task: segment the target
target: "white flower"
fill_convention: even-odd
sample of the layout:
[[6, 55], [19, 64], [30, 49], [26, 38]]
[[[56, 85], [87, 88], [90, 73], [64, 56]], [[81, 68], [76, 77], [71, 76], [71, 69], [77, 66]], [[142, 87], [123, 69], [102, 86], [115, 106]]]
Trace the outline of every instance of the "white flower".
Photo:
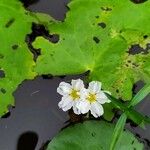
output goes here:
[[95, 81], [93, 81], [89, 83], [89, 86], [87, 90], [85, 91], [84, 92], [85, 96], [84, 94], [85, 99], [80, 101], [81, 102], [77, 104], [77, 108], [79, 109], [82, 114], [84, 114], [88, 112], [89, 111], [91, 111], [91, 114], [96, 118], [103, 115], [104, 111], [102, 105], [102, 104], [107, 103], [111, 102], [110, 101], [105, 94], [104, 91], [101, 90], [101, 82]]
[[69, 83], [63, 82], [60, 83], [58, 89], [57, 87], [57, 92], [61, 95], [63, 96], [61, 101], [60, 101], [58, 105], [60, 109], [61, 108], [64, 111], [66, 111], [72, 108], [73, 106], [73, 110], [75, 114], [81, 114], [80, 110], [76, 107], [81, 100], [84, 95], [83, 93], [85, 90], [83, 81], [80, 79], [76, 79], [78, 80], [72, 80], [71, 85]]

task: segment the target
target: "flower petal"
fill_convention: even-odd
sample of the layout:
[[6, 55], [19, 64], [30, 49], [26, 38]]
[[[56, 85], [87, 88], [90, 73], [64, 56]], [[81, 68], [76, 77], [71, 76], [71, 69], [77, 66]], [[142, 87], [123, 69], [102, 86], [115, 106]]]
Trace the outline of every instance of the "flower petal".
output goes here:
[[102, 116], [104, 112], [102, 105], [97, 102], [91, 104], [91, 109], [90, 110], [92, 115], [96, 118]]
[[101, 91], [101, 82], [95, 81], [93, 81], [89, 83], [89, 88], [88, 86], [89, 91], [93, 93], [97, 93]]
[[69, 96], [64, 96], [63, 98], [62, 96], [62, 100], [58, 103], [59, 108], [60, 108], [64, 111], [66, 111], [70, 109], [72, 108], [70, 107], [72, 107], [74, 102], [72, 100]]
[[79, 102], [76, 106], [81, 112], [83, 114], [87, 113], [90, 109], [91, 106], [90, 105], [89, 101], [85, 100], [83, 100]]
[[89, 95], [89, 91], [85, 88], [84, 88], [79, 92], [80, 96], [80, 100], [85, 100], [88, 95]]
[[97, 95], [96, 93], [96, 98], [97, 100], [100, 104], [109, 103], [111, 102], [102, 90], [101, 93], [100, 91]]
[[65, 95], [70, 93], [71, 89], [71, 85], [70, 84], [65, 82], [61, 82], [59, 85], [58, 89], [57, 87], [57, 92], [61, 95]]
[[78, 115], [81, 114], [80, 108], [79, 110], [77, 106], [79, 102], [80, 101], [75, 101], [73, 107], [73, 109], [74, 113]]
[[76, 90], [82, 90], [84, 88], [84, 84], [82, 80], [80, 79], [76, 79], [78, 80], [73, 80], [71, 81], [72, 87]]

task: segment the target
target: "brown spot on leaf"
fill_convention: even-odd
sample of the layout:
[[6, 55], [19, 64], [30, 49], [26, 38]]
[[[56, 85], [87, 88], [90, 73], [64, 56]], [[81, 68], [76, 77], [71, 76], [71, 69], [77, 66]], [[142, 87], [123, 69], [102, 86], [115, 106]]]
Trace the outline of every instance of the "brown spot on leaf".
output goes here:
[[16, 44], [12, 46], [13, 51], [14, 50], [18, 49], [19, 46]]
[[102, 7], [100, 8], [104, 11], [112, 11], [112, 8], [108, 7]]
[[96, 133], [94, 131], [91, 135], [93, 136], [91, 137], [95, 137], [96, 135]]
[[93, 40], [98, 44], [100, 42], [99, 38], [95, 37], [93, 37]]
[[144, 35], [143, 38], [146, 39], [148, 38], [148, 35]]
[[14, 23], [15, 19], [13, 18], [11, 18], [5, 25], [6, 28], [8, 28]]
[[3, 88], [1, 88], [0, 90], [4, 95], [6, 92], [7, 91]]
[[98, 26], [99, 26], [104, 29], [105, 27], [106, 29], [106, 24], [103, 22], [99, 23], [98, 22]]

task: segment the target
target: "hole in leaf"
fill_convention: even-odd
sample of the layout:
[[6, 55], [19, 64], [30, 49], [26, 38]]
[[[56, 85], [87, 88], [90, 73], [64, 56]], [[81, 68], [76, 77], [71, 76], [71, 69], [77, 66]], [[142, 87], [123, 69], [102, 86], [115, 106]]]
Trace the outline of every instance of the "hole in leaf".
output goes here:
[[57, 43], [59, 40], [59, 35], [57, 34], [52, 34], [54, 35], [50, 35], [48, 39], [50, 40], [48, 41], [51, 41], [53, 43]]
[[133, 55], [138, 54], [144, 51], [144, 49], [137, 44], [136, 45], [132, 45], [130, 49], [129, 50], [129, 54]]
[[93, 40], [98, 44], [100, 41], [97, 37], [93, 37]]
[[141, 80], [137, 82], [133, 85], [132, 91], [134, 95], [138, 93], [140, 90], [141, 89], [144, 87], [145, 83]]
[[23, 3], [24, 7], [28, 7], [30, 5], [38, 2], [40, 0], [19, 0]]
[[57, 34], [50, 35], [48, 30], [46, 30], [44, 26], [39, 24], [33, 23], [32, 26], [32, 33], [27, 35], [26, 38], [26, 40], [25, 40], [28, 45], [29, 48], [32, 53], [33, 53], [34, 57], [34, 61], [36, 61], [36, 60], [41, 53], [40, 49], [36, 49], [32, 46], [32, 42], [37, 38], [35, 37], [42, 36], [46, 39], [47, 39], [51, 42], [55, 44], [56, 43], [59, 41], [59, 35]]
[[150, 48], [149, 49], [149, 45], [148, 43], [145, 49], [140, 46], [139, 44], [134, 44], [136, 45], [131, 45], [131, 47], [128, 52], [129, 52], [130, 55], [135, 55], [140, 53], [144, 54], [148, 54], [148, 52]]
[[13, 18], [11, 18], [5, 25], [6, 28], [8, 28], [14, 23], [15, 19]]
[[4, 78], [5, 76], [5, 72], [2, 70], [0, 70], [0, 78]]
[[37, 146], [38, 139], [38, 135], [36, 133], [32, 132], [28, 132], [24, 133], [20, 136], [18, 141], [17, 150], [35, 150], [36, 144]]
[[45, 74], [47, 75], [42, 75], [42, 78], [45, 79], [52, 79], [54, 77], [50, 74]]
[[129, 0], [132, 2], [138, 4], [143, 3], [149, 0]]
[[105, 27], [106, 29], [106, 24], [103, 22], [99, 23], [98, 22], [98, 26], [99, 26], [104, 29]]

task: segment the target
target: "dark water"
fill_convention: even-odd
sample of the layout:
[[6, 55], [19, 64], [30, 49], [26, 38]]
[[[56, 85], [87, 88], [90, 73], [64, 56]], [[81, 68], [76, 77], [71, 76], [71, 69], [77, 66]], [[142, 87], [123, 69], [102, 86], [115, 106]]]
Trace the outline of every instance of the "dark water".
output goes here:
[[[37, 12], [35, 11], [42, 12], [49, 14], [53, 17], [58, 20], [64, 20], [66, 13], [67, 9], [68, 10], [66, 6], [68, 5], [66, 4], [70, 1], [68, 0], [36, 0], [36, 2], [29, 6], [28, 5], [28, 9]], [[24, 0], [24, 1], [28, 1], [27, 0]], [[30, 1], [32, 0], [28, 0], [29, 1]]]
[[[78, 78], [79, 76], [74, 77], [72, 76], [63, 78], [55, 77], [51, 79], [44, 79], [41, 77], [37, 77], [35, 80], [31, 81], [25, 81], [17, 90], [14, 94], [16, 103], [15, 108], [11, 108], [11, 112], [10, 115], [6, 116], [6, 118], [2, 118], [0, 121], [0, 150], [16, 150], [17, 143], [20, 136], [23, 140], [26, 136], [27, 138], [23, 141], [26, 142], [21, 146], [17, 146], [20, 147], [18, 150], [23, 150], [24, 146], [27, 145], [26, 143], [31, 143], [31, 146], [33, 146], [31, 142], [30, 142], [31, 138], [32, 137], [36, 137], [36, 133], [38, 136], [38, 141], [37, 145], [36, 150], [39, 150], [42, 145], [43, 144], [52, 138], [58, 133], [60, 129], [66, 125], [67, 125], [66, 121], [69, 119], [68, 114], [62, 111], [58, 108], [58, 103], [60, 100], [60, 96], [56, 93], [56, 89], [61, 81], [71, 81], [72, 78]], [[19, 141], [23, 144], [22, 140], [21, 140]], [[29, 134], [32, 130], [33, 133]], [[83, 77], [81, 76], [80, 76], [81, 79]], [[24, 136], [21, 136], [23, 133]], [[27, 149], [25, 150], [29, 150], [31, 149]]]
[[[47, 141], [51, 139], [59, 132], [61, 128], [67, 125], [66, 121], [69, 119], [68, 114], [63, 112], [59, 110], [57, 105], [60, 100], [60, 96], [56, 93], [56, 89], [58, 85], [61, 81], [69, 81], [74, 78], [74, 79], [79, 77], [83, 79], [84, 75], [80, 76], [75, 76], [77, 77], [72, 76], [63, 78], [56, 77], [52, 78], [47, 78], [47, 76], [42, 77], [38, 77], [32, 81], [24, 81], [22, 85], [18, 87], [17, 91], [14, 93], [15, 99], [16, 104], [14, 109], [10, 107], [10, 113], [6, 114], [4, 118], [0, 119], [0, 150], [35, 150], [33, 149], [39, 150]], [[23, 0], [28, 8], [33, 11], [44, 12], [49, 14], [59, 20], [64, 20], [67, 9], [66, 5], [69, 0]], [[128, 128], [135, 133], [140, 135], [144, 139], [150, 139], [150, 126], [145, 130], [136, 127], [132, 127], [128, 125]], [[146, 115], [150, 115], [150, 111], [149, 107], [150, 105], [149, 97], [146, 97], [145, 101], [141, 102], [137, 107], [138, 111], [139, 111]], [[144, 84], [140, 81], [135, 88], [134, 92], [136, 93]], [[30, 1], [33, 4], [28, 5]]]
[[[132, 132], [135, 134], [136, 134], [136, 136], [140, 138], [140, 140], [144, 142], [145, 144], [145, 150], [150, 150], [150, 125], [148, 125], [144, 128], [146, 129], [143, 129], [139, 127], [129, 126], [131, 125], [127, 124], [127, 128]], [[150, 94], [147, 96], [146, 96], [144, 100], [136, 106], [136, 110], [143, 114], [143, 115], [150, 116], [150, 108], [149, 110], [150, 104]], [[133, 88], [133, 93], [136, 94], [144, 85], [145, 84], [141, 81], [140, 81], [136, 83], [134, 89]]]

